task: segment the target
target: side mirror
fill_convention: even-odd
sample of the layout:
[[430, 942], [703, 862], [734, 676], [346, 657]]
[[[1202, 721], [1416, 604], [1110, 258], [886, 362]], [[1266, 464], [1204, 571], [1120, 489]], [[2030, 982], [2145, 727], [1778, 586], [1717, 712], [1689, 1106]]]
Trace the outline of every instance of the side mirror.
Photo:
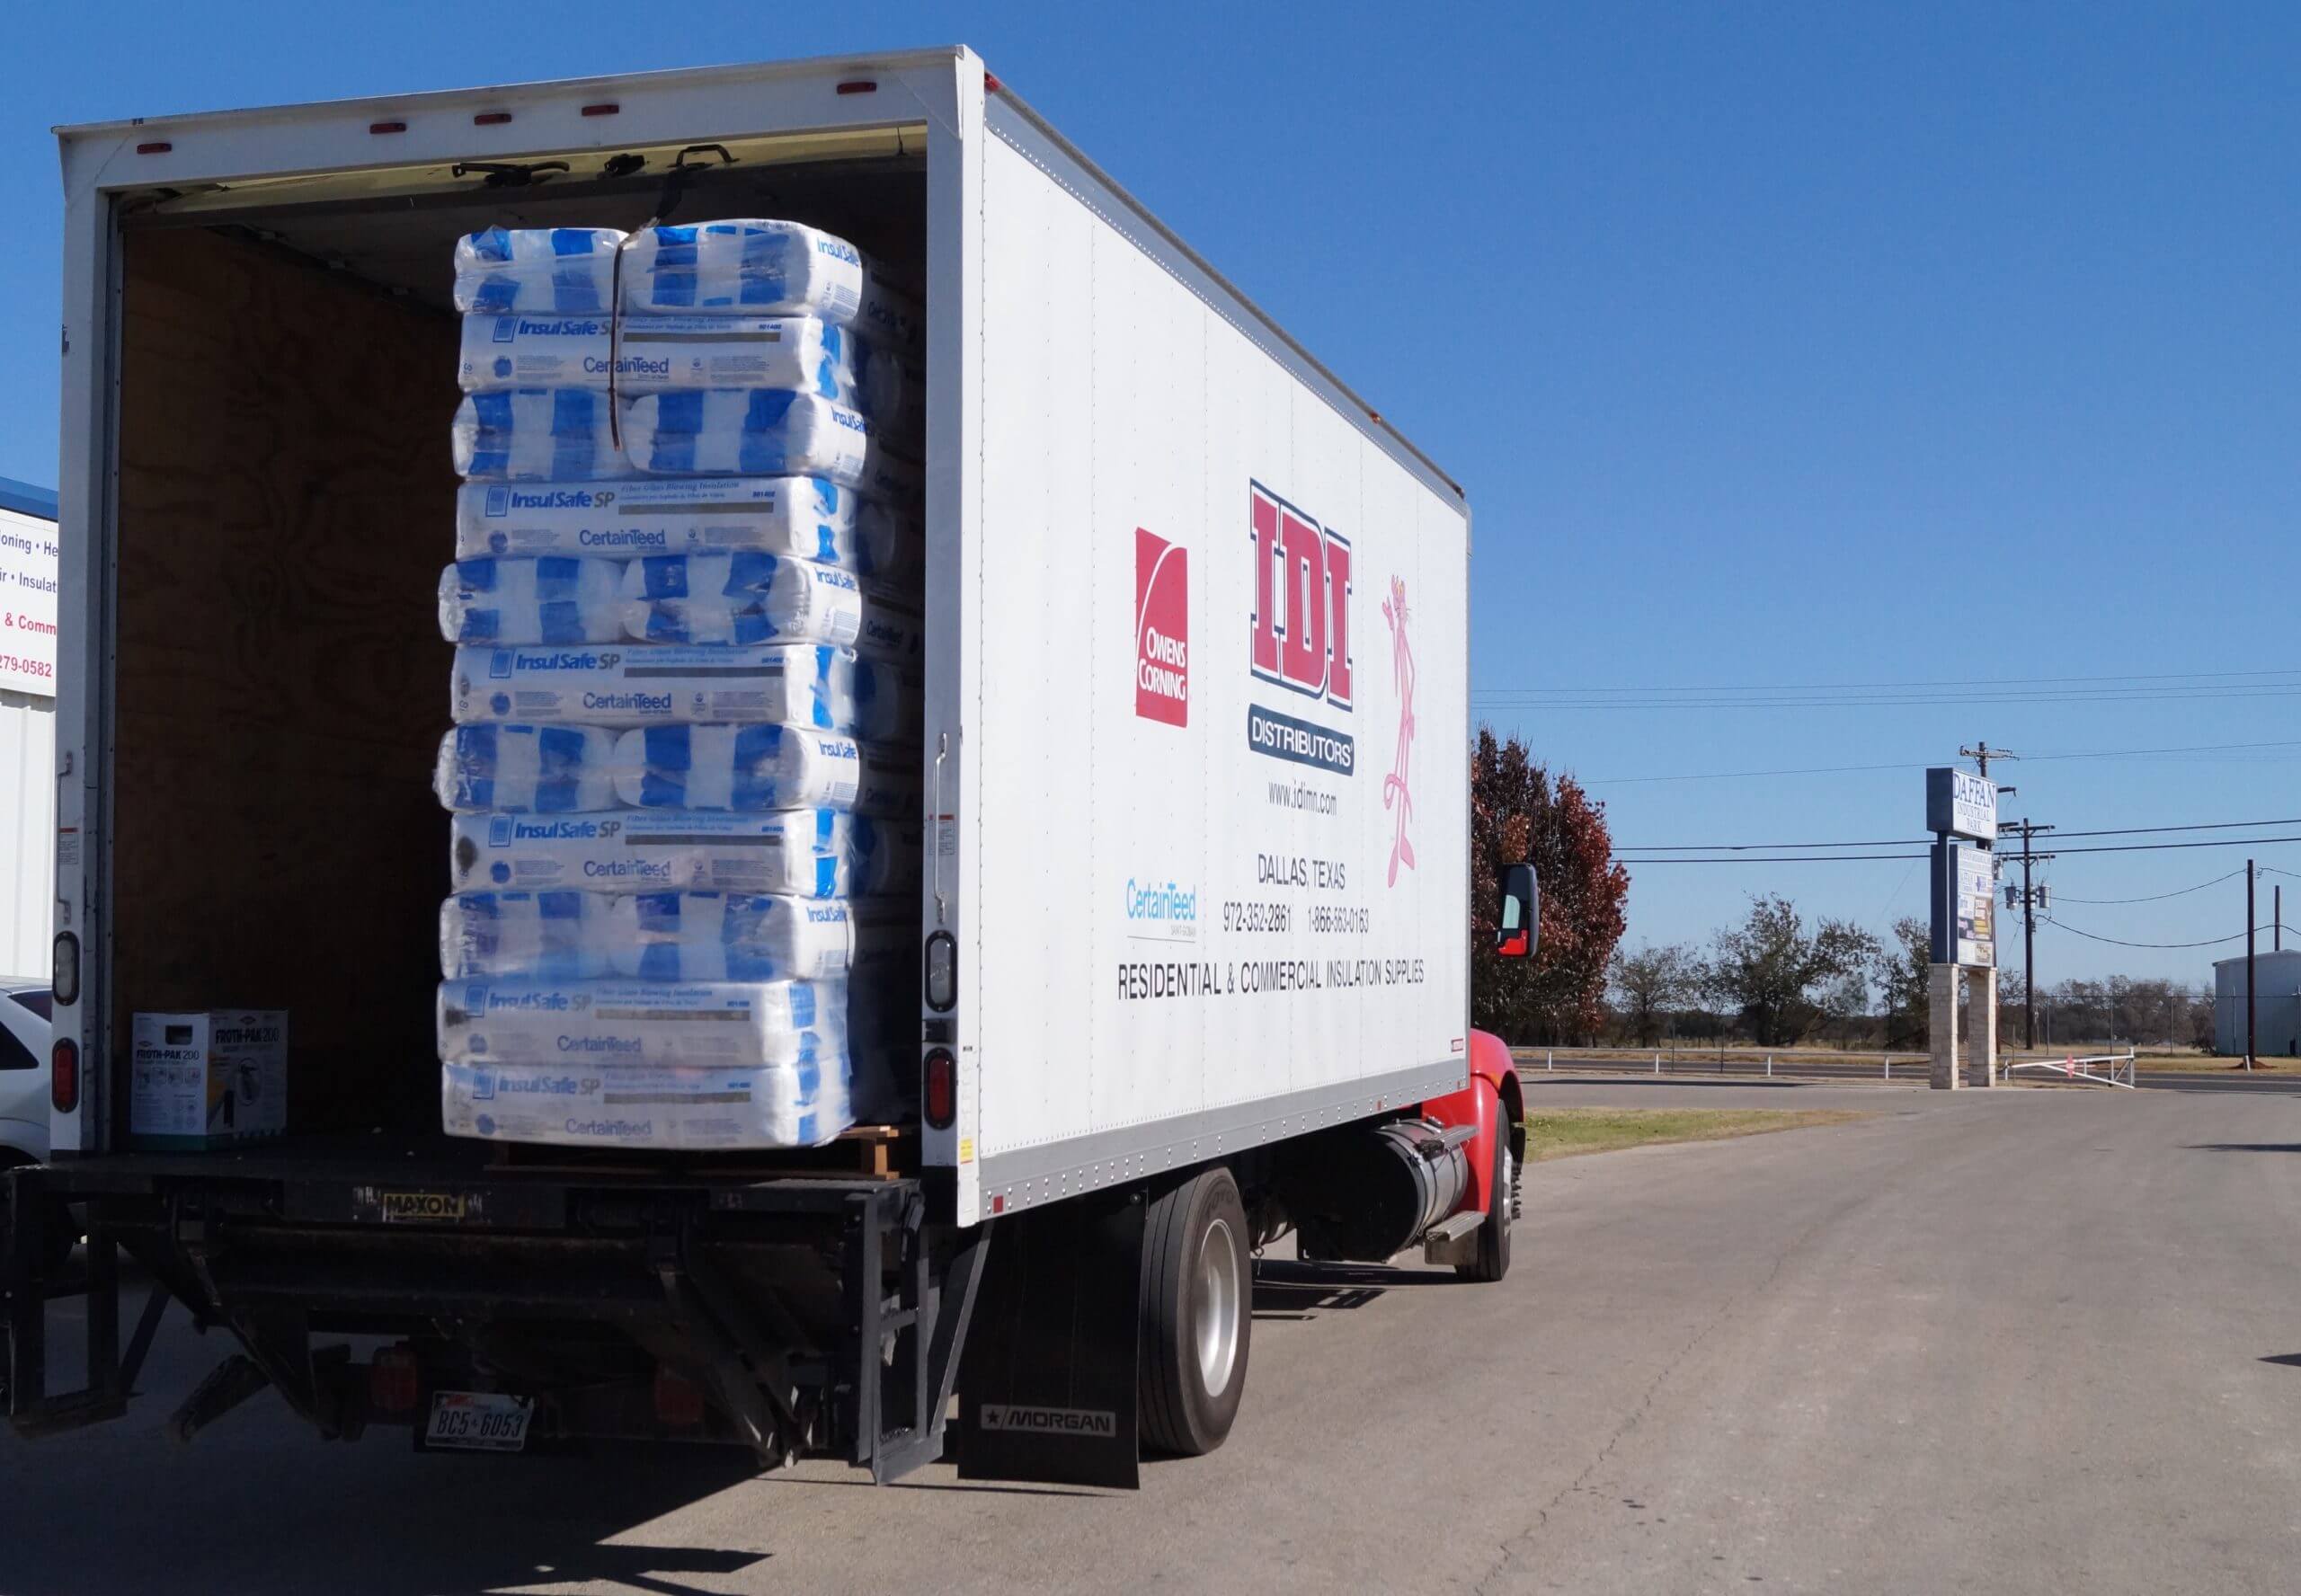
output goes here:
[[1538, 943], [1540, 892], [1536, 872], [1529, 863], [1510, 866], [1505, 874], [1498, 912], [1495, 951], [1500, 958], [1531, 958]]

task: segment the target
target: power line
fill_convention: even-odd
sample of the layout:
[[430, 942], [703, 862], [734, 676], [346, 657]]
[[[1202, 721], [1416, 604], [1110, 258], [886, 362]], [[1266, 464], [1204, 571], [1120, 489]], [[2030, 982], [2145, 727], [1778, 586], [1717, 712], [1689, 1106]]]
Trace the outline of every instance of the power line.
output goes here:
[[[2040, 917], [2041, 922], [2091, 940], [2127, 947], [2160, 950], [2184, 950], [2243, 940], [2249, 933], [2240, 932], [2225, 936], [2193, 942], [2175, 943], [2154, 943], [2135, 942], [2108, 937], [2084, 931], [2048, 917]], [[2301, 935], [2294, 927], [2279, 923], [2279, 928]]]
[[1532, 693], [1731, 693], [1815, 690], [1914, 690], [1937, 687], [2031, 686], [2093, 683], [2187, 681], [2243, 678], [2288, 677], [2301, 675], [2301, 668], [2278, 668], [2249, 670], [2172, 673], [2148, 673], [1998, 678], [1947, 678], [1841, 683], [1803, 682], [1726, 686], [1709, 684], [1682, 687], [1593, 686], [1507, 689], [1499, 691]]
[[2070, 897], [2065, 894], [2056, 894], [2061, 901], [2095, 906], [2124, 905], [2158, 901], [2195, 892], [2243, 874], [2240, 870], [2230, 872], [2204, 882], [2167, 892], [2141, 897], [2105, 900]]
[[[1922, 838], [1819, 842], [1779, 842], [1729, 845], [1621, 845], [1613, 849], [1616, 854], [1651, 852], [1719, 853], [1769, 849], [1825, 849], [1926, 846], [1932, 839]], [[2301, 823], [2301, 816], [2245, 822], [2210, 822], [2068, 831], [2053, 829], [2058, 844], [2058, 838], [2163, 834], [2179, 832], [2252, 829]], [[2077, 853], [2111, 851], [2099, 847], [2060, 850]], [[2009, 822], [2003, 829], [2011, 831], [2019, 828], [2020, 822]], [[2273, 841], [2277, 838], [2232, 839], [2232, 843], [2249, 840]]]
[[2234, 847], [2287, 842], [2301, 842], [2301, 836], [2280, 836], [2238, 838], [2221, 838], [2196, 841], [2092, 846], [2071, 848], [2056, 846], [2056, 855], [2116, 853]]
[[2192, 942], [2174, 943], [2157, 943], [2137, 942], [2103, 936], [2072, 927], [2049, 917], [2040, 917], [2043, 923], [2092, 941], [2131, 948], [2159, 950], [2183, 950], [2214, 945], [2243, 940], [2249, 933], [2242, 932], [2230, 935]]
[[[1667, 774], [1583, 780], [1581, 785], [1638, 785], [1683, 781], [1769, 778], [1781, 776], [1911, 770], [1929, 768], [1925, 761], [1896, 762], [1836, 767]], [[2118, 750], [2099, 750], [2028, 755], [2025, 762], [2154, 758], [2285, 749], [2301, 749], [2301, 740], [2280, 740]]]
[[1884, 860], [1924, 860], [1926, 854], [1892, 854], [1838, 855], [1802, 855], [1745, 857], [1701, 857], [1698, 856], [1650, 858], [1617, 856], [1620, 863], [1635, 865], [1689, 864], [1708, 864], [1843, 863]]
[[1542, 696], [1527, 690], [1495, 690], [1472, 694], [1473, 701], [1490, 706], [1574, 711], [1655, 710], [1814, 709], [1864, 707], [1929, 707], [1985, 705], [2106, 705], [2161, 702], [2244, 701], [2301, 696], [2301, 682], [2288, 683], [2134, 689], [2060, 689], [2007, 693], [1926, 694], [1807, 694], [1787, 696], [1753, 696], [1624, 698]]
[[[1826, 854], [1757, 856], [1726, 856], [1651, 858], [1630, 856], [1619, 858], [1621, 863], [1636, 865], [1674, 864], [1734, 864], [1764, 863], [1835, 863], [1924, 858], [1925, 855], [1888, 854], [1832, 855]], [[2301, 841], [2301, 834], [2264, 838], [2221, 838], [2196, 841], [2110, 845], [2074, 847], [2055, 847], [2055, 856], [2107, 854], [2262, 845]]]
[[2082, 831], [2057, 831], [2057, 836], [2061, 838], [2137, 835], [2171, 832], [2248, 829], [2291, 824], [2301, 825], [2301, 816], [2246, 822], [2225, 822], [2110, 829]]
[[1933, 838], [1879, 838], [1871, 842], [1629, 842], [1615, 849], [1615, 853], [1746, 853], [1753, 848], [1923, 848]]

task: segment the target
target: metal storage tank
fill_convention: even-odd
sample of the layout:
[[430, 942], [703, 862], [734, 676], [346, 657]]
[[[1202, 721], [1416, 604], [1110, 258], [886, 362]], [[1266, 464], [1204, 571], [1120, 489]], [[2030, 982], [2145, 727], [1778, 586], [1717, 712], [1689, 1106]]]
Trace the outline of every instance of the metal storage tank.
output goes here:
[[55, 898], [53, 874], [56, 762], [55, 638], [58, 528], [55, 493], [0, 476], [0, 977], [44, 976], [49, 971]]
[[[2261, 950], [2255, 959], [2258, 997], [2255, 1006], [2256, 1056], [2301, 1057], [2301, 949]], [[2224, 1056], [2242, 1057], [2245, 1051], [2246, 1015], [2246, 959], [2240, 955], [2216, 962], [2216, 1052]]]

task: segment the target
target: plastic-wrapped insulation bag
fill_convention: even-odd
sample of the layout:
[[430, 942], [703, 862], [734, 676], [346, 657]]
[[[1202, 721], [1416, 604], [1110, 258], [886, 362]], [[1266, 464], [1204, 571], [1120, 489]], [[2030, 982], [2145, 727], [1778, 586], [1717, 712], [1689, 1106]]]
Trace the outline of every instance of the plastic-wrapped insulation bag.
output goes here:
[[554, 556], [529, 559], [480, 556], [458, 560], [443, 569], [437, 590], [441, 633], [449, 641], [461, 643], [561, 644], [612, 642], [623, 636], [621, 593], [625, 563], [613, 560]]
[[838, 567], [762, 553], [646, 556], [634, 561], [622, 572], [623, 629], [635, 640], [662, 643], [750, 645], [778, 641], [854, 644], [862, 629], [864, 604], [857, 576]]
[[520, 312], [605, 315], [614, 302], [614, 254], [627, 235], [617, 229], [569, 227], [541, 229], [507, 229], [496, 226], [460, 237], [455, 250], [454, 306], [466, 313]]

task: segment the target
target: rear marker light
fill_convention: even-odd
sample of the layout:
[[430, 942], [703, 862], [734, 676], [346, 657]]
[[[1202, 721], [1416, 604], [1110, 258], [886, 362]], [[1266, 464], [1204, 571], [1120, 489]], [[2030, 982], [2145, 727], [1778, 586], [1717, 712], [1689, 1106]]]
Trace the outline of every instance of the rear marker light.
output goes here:
[[165, 141], [139, 143], [136, 147], [136, 153], [139, 155], [153, 155], [171, 152], [173, 146], [172, 143]]
[[584, 117], [611, 116], [619, 113], [619, 104], [615, 102], [604, 102], [586, 105], [581, 108], [581, 115]]
[[877, 85], [875, 80], [851, 80], [837, 84], [836, 92], [839, 95], [863, 94], [875, 93]]
[[54, 1111], [59, 1113], [71, 1113], [78, 1110], [81, 1093], [79, 1050], [76, 1040], [59, 1037], [54, 1043], [51, 1057], [51, 1102]]
[[376, 121], [370, 124], [369, 130], [371, 135], [385, 135], [404, 133], [408, 126], [404, 121]]
[[418, 1368], [412, 1355], [399, 1348], [378, 1351], [369, 1367], [369, 1393], [371, 1410], [384, 1414], [411, 1413], [417, 1405], [419, 1395]]
[[947, 1049], [936, 1048], [925, 1055], [922, 1104], [924, 1119], [928, 1127], [938, 1130], [950, 1129], [955, 1119], [955, 1068], [954, 1056]]
[[510, 123], [513, 119], [512, 113], [506, 111], [493, 111], [475, 114], [473, 120], [475, 126], [492, 126]]
[[702, 1423], [705, 1414], [704, 1395], [700, 1388], [671, 1369], [658, 1365], [653, 1382], [653, 1405], [656, 1417], [661, 1423], [672, 1428], [693, 1428]]
[[55, 1004], [68, 1006], [77, 1003], [80, 991], [80, 946], [76, 934], [68, 931], [57, 934], [53, 947], [52, 970], [52, 989]]
[[1003, 87], [1002, 83], [995, 75], [986, 72], [983, 79], [985, 90], [990, 93], [999, 93]]
[[955, 1006], [956, 998], [955, 939], [948, 931], [937, 931], [929, 937], [924, 950], [923, 988], [925, 998], [929, 1007], [938, 1014], [947, 1012]]

